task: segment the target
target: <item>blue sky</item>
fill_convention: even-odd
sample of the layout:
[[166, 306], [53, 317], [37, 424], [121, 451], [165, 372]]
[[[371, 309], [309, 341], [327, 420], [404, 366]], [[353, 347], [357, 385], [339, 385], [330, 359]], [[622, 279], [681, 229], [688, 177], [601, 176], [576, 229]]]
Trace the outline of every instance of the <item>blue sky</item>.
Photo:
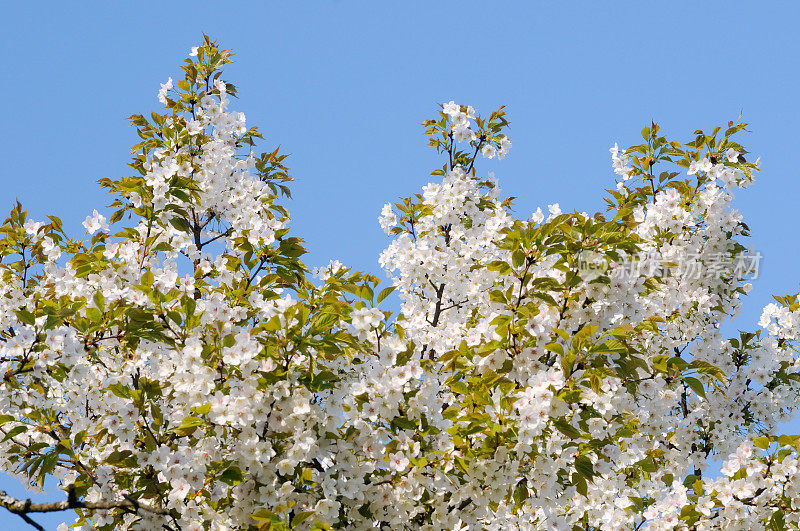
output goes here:
[[[558, 201], [564, 210], [603, 210], [602, 191], [612, 185], [608, 147], [636, 143], [642, 126], [655, 119], [671, 137], [686, 141], [696, 128], [709, 129], [742, 115], [752, 131], [740, 140], [762, 160], [764, 170], [755, 186], [738, 196], [738, 206], [752, 230], [751, 245], [764, 256], [760, 276], [735, 327], [752, 330], [770, 295], [797, 292], [800, 235], [796, 223], [800, 194], [800, 177], [796, 169], [800, 43], [796, 36], [800, 4], [782, 1], [764, 5], [736, 1], [674, 2], [341, 2], [203, 2], [13, 3], [4, 6], [0, 37], [3, 53], [0, 93], [0, 161], [0, 209], [9, 209], [18, 197], [36, 219], [57, 214], [74, 233], [82, 233], [81, 220], [109, 200], [94, 181], [128, 174], [129, 147], [138, 139], [124, 118], [156, 108], [159, 84], [180, 73], [178, 65], [204, 32], [238, 54], [224, 77], [238, 85], [242, 97], [233, 104], [265, 135], [264, 150], [281, 144], [294, 177], [293, 227], [310, 245], [309, 265], [321, 265], [333, 257], [358, 269], [379, 272], [376, 258], [387, 242], [376, 221], [382, 204], [419, 191], [440, 161], [426, 143], [419, 122], [434, 115], [438, 103], [452, 100], [474, 106], [483, 114], [507, 104], [514, 146], [508, 159], [482, 167], [495, 172], [506, 194], [517, 197], [517, 215], [526, 218], [537, 207]], [[0, 511], [0, 523], [22, 529], [22, 520]], [[22, 495], [21, 486], [0, 478], [0, 488]], [[40, 517], [43, 526], [53, 530], [62, 517]], [[786, 428], [799, 433], [800, 421]]]

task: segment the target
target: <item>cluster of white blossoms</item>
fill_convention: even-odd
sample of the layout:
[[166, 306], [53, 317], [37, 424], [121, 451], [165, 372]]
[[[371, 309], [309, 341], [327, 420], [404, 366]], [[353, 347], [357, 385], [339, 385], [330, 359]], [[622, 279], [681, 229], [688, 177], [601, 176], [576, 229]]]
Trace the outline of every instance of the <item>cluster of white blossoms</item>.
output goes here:
[[[755, 529], [786, 508], [774, 499], [787, 480], [783, 475], [765, 495], [758, 484], [734, 497], [724, 494], [736, 489], [723, 479], [703, 478], [711, 456], [739, 455], [754, 437], [776, 436], [775, 428], [797, 410], [800, 366], [795, 350], [786, 343], [797, 331], [797, 305], [768, 305], [761, 323], [772, 336], [747, 344], [755, 335], [727, 341], [719, 330], [722, 321], [737, 314], [741, 297], [748, 289], [745, 270], [714, 271], [712, 265], [721, 254], [734, 257], [745, 251], [737, 237], [746, 231], [739, 213], [731, 207], [734, 189], [751, 184], [753, 166], [737, 165], [739, 152], [732, 147], [724, 151], [727, 164], [702, 157], [687, 163], [687, 175], [702, 175], [694, 186], [677, 180], [654, 186], [648, 174], [638, 173], [650, 188], [628, 189], [625, 184], [634, 176], [634, 157], [611, 148], [614, 171], [623, 178], [618, 194], [632, 206], [618, 209], [628, 220], [632, 245], [624, 246], [623, 234], [614, 234], [606, 219], [580, 214], [565, 215], [553, 204], [546, 224], [540, 209], [532, 219], [545, 230], [515, 223], [497, 199], [494, 182], [488, 195], [480, 198], [478, 180], [456, 164], [441, 183], [424, 187], [418, 216], [409, 215], [379, 262], [390, 272], [403, 300], [398, 326], [406, 337], [434, 352], [445, 372], [453, 359], [452, 371], [510, 380], [509, 392], [492, 392], [482, 412], [489, 427], [515, 421], [514, 445], [505, 452], [486, 457], [479, 465], [510, 474], [478, 482], [485, 498], [496, 489], [507, 492], [525, 482], [524, 501], [515, 513], [502, 504], [488, 516], [477, 511], [467, 523], [480, 527], [565, 528], [582, 525], [606, 529], [634, 528], [644, 523], [658, 529], [679, 528], [689, 522], [698, 527]], [[571, 270], [567, 248], [558, 245], [577, 233], [585, 250], [606, 263], [606, 272]], [[625, 261], [640, 255], [656, 257], [659, 264], [683, 265], [666, 274], [621, 275]], [[381, 212], [380, 225], [390, 233], [399, 220], [389, 204]], [[561, 481], [552, 480], [572, 467], [591, 478], [584, 486], [567, 472]], [[585, 437], [599, 445], [599, 452], [587, 452], [576, 440]], [[769, 471], [760, 453], [747, 470]], [[510, 237], [524, 245], [527, 254], [516, 259]], [[757, 491], [759, 500], [748, 509], [747, 495]], [[482, 380], [467, 376], [463, 380], [479, 387]], [[603, 369], [591, 376], [586, 373], [590, 365]], [[704, 491], [702, 511], [693, 507]], [[525, 299], [537, 301], [521, 312]], [[781, 512], [781, 522], [797, 518]], [[396, 205], [406, 214], [409, 205]], [[621, 371], [608, 371], [616, 362]], [[442, 408], [453, 402], [445, 397]]]
[[[471, 106], [462, 106], [452, 101], [443, 105], [442, 112], [449, 117], [451, 123], [450, 130], [456, 142], [473, 142], [479, 139], [481, 135], [476, 132], [473, 127], [472, 122], [476, 118], [475, 109]], [[493, 158], [503, 159], [509, 152], [512, 144], [510, 140], [507, 136], [503, 135], [494, 142], [488, 142], [484, 140], [480, 147], [480, 151], [483, 156], [490, 159]]]
[[626, 182], [631, 176], [630, 174], [633, 168], [629, 165], [630, 157], [624, 153], [620, 154], [620, 150], [616, 142], [613, 147], [609, 149], [612, 157], [612, 165], [615, 173], [621, 177]]
[[[484, 267], [490, 262], [501, 258], [505, 253], [495, 245], [502, 229], [510, 225], [512, 219], [498, 200], [499, 189], [492, 181], [488, 181], [488, 191], [475, 180], [466, 176], [463, 168], [457, 166], [447, 174], [442, 183], [432, 183], [423, 188], [422, 203], [425, 212], [409, 224], [410, 230], [402, 232], [381, 255], [379, 262], [393, 277], [394, 283], [403, 295], [402, 314], [407, 317], [403, 325], [409, 339], [438, 351], [443, 351], [458, 347], [468, 328], [473, 328], [474, 341], [479, 341], [480, 327], [470, 327], [469, 322], [476, 308], [487, 305], [490, 290], [497, 280], [498, 274]], [[397, 221], [390, 205], [388, 211], [385, 206], [380, 221], [387, 233]], [[445, 322], [440, 319], [445, 314], [449, 316]]]
[[[0, 469], [36, 485], [55, 475], [77, 515], [73, 528], [202, 530], [253, 529], [603, 529], [797, 529], [800, 518], [798, 439], [776, 431], [798, 408], [800, 306], [796, 296], [780, 297], [763, 311], [762, 332], [725, 339], [719, 325], [737, 313], [748, 287], [746, 270], [711, 270], [719, 256], [742, 256], [746, 227], [732, 205], [735, 190], [752, 183], [757, 166], [743, 161], [744, 149], [730, 138], [744, 126], [738, 123], [682, 146], [646, 127], [642, 146], [611, 150], [614, 171], [622, 177], [606, 214], [566, 213], [556, 204], [526, 220], [515, 219], [493, 176], [480, 178], [475, 159], [506, 156], [510, 146], [501, 109], [483, 120], [472, 107], [446, 103], [435, 120], [424, 122], [431, 144], [448, 159], [420, 194], [382, 209], [379, 224], [393, 239], [379, 258], [393, 285], [376, 293], [380, 280], [333, 261], [308, 280], [301, 240], [290, 236], [288, 214], [278, 201], [286, 171], [277, 152], [259, 157], [247, 152], [257, 134], [228, 103], [236, 89], [219, 78], [230, 54], [206, 39], [184, 64], [185, 80], [164, 84], [158, 94], [168, 113], [132, 117], [142, 139], [132, 166], [138, 176], [102, 183], [119, 197], [108, 221], [96, 211], [83, 222], [91, 238], [83, 242], [67, 239], [58, 220], [33, 222], [18, 204], [0, 231]], [[683, 264], [664, 273], [644, 266], [631, 274], [626, 262], [641, 255], [658, 264]], [[394, 319], [378, 306], [395, 289], [400, 296], [400, 312]], [[25, 514], [33, 506], [0, 494], [0, 506]], [[719, 474], [708, 471], [713, 458], [724, 462]], [[656, 164], [677, 166], [677, 171], [654, 172]]]
[[[230, 249], [235, 238], [244, 237], [254, 246], [271, 244], [275, 239], [275, 233], [284, 227], [285, 220], [277, 218], [271, 210], [273, 193], [266, 183], [251, 177], [250, 173], [256, 165], [256, 158], [251, 151], [246, 157], [238, 157], [240, 142], [248, 130], [243, 112], [226, 112], [229, 102], [226, 84], [217, 78], [214, 83], [215, 93], [203, 96], [192, 110], [192, 119], [186, 120], [166, 118], [165, 125], [192, 138], [178, 137], [175, 143], [155, 150], [152, 159], [143, 165], [147, 184], [152, 189], [154, 210], [162, 213], [163, 226], [168, 226], [180, 208], [191, 209], [202, 204], [202, 211], [192, 213], [194, 217], [208, 220], [210, 224], [202, 227], [204, 239], [225, 237]], [[179, 251], [194, 260], [200, 256], [196, 241], [179, 226], [167, 235]], [[192, 190], [197, 196], [184, 198], [181, 194], [174, 193], [174, 182], [181, 179], [190, 179], [194, 186]]]

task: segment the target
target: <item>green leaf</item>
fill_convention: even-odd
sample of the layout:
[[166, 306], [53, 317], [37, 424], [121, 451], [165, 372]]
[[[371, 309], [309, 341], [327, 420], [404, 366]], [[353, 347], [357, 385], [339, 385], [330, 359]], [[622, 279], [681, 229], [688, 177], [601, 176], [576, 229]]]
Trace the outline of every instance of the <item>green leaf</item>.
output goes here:
[[771, 442], [771, 441], [770, 437], [764, 436], [760, 437], [759, 437], [754, 440], [754, 445], [759, 448], [765, 450], [770, 446]]
[[552, 343], [545, 344], [544, 347], [547, 350], [555, 353], [561, 356], [565, 355], [564, 354], [564, 349], [562, 345], [558, 343], [554, 342], [550, 342]]
[[316, 511], [304, 511], [297, 513], [291, 521], [291, 526], [294, 527], [305, 521], [316, 513]]
[[112, 452], [106, 460], [107, 463], [113, 465], [120, 467], [127, 468], [132, 468], [137, 466], [137, 460], [133, 457], [132, 452], [128, 450], [122, 451], [116, 451]]
[[221, 473], [218, 478], [221, 481], [229, 485], [234, 486], [242, 482], [243, 480], [243, 476], [242, 472], [238, 467], [232, 466]]
[[183, 420], [179, 426], [170, 430], [182, 436], [186, 436], [190, 435], [200, 426], [204, 423], [203, 419], [195, 416], [190, 416], [183, 419]]
[[380, 303], [388, 297], [396, 288], [395, 286], [390, 286], [388, 287], [383, 289], [379, 294], [377, 298], [377, 303], [379, 304]]
[[35, 322], [35, 318], [33, 314], [29, 311], [20, 309], [15, 311], [17, 318], [22, 322], [31, 326], [34, 326]]
[[414, 430], [418, 429], [418, 425], [415, 421], [402, 417], [395, 417], [391, 422], [391, 424], [401, 429], [408, 430]]
[[91, 307], [93, 308], [86, 308], [86, 316], [88, 320], [92, 323], [100, 323], [102, 319], [102, 315], [99, 309]]
[[27, 431], [28, 427], [24, 425], [19, 425], [9, 431], [5, 436], [2, 441], [3, 442], [9, 440], [18, 435]]
[[564, 374], [568, 377], [571, 375], [574, 364], [576, 360], [576, 354], [571, 352], [561, 357], [561, 364]]
[[520, 268], [525, 261], [526, 255], [520, 250], [515, 250], [512, 254], [512, 264], [514, 268]]
[[210, 410], [211, 408], [211, 404], [205, 404], [194, 408], [194, 412], [199, 415], [203, 415], [207, 414]]
[[699, 396], [705, 399], [706, 397], [705, 390], [702, 383], [698, 379], [691, 377], [686, 376], [683, 379], [686, 384]]
[[589, 457], [584, 455], [576, 457], [575, 464], [575, 468], [581, 475], [590, 480], [595, 474], [592, 463]]
[[259, 511], [249, 516], [258, 522], [271, 522], [278, 523], [280, 520], [277, 515], [273, 512], [267, 509], [260, 509]]
[[196, 301], [191, 297], [186, 297], [183, 303], [184, 311], [187, 317], [191, 317], [194, 314], [196, 306]]
[[568, 423], [565, 419], [558, 419], [553, 421], [553, 425], [560, 431], [569, 438], [574, 439], [581, 437], [581, 432]]
[[95, 305], [101, 312], [105, 310], [105, 302], [104, 297], [101, 291], [99, 290], [94, 294], [93, 299]]
[[769, 527], [770, 531], [783, 531], [787, 529], [784, 515], [783, 510], [777, 509], [772, 515], [769, 522]]
[[592, 336], [599, 327], [595, 325], [589, 325], [587, 324], [580, 329], [575, 335], [573, 341], [577, 341], [579, 343], [585, 342], [588, 338]]
[[578, 493], [586, 497], [588, 492], [588, 487], [587, 482], [584, 476], [578, 473], [572, 473], [572, 482], [576, 489]]
[[777, 441], [779, 445], [784, 446], [789, 446], [793, 447], [799, 451], [800, 451], [800, 435], [780, 435]]
[[467, 385], [460, 381], [455, 381], [450, 383], [450, 387], [452, 391], [459, 394], [466, 395], [469, 393], [469, 389]]
[[693, 360], [688, 366], [689, 368], [693, 368], [697, 369], [700, 373], [711, 375], [719, 381], [724, 383], [726, 380], [725, 374], [722, 370], [715, 366], [705, 361], [701, 360]]
[[131, 391], [128, 387], [121, 383], [116, 383], [109, 386], [108, 389], [115, 395], [121, 398], [125, 398], [127, 399], [131, 398]]
[[514, 500], [518, 506], [521, 506], [528, 497], [528, 492], [526, 487], [521, 481], [515, 488], [513, 492], [513, 496]]

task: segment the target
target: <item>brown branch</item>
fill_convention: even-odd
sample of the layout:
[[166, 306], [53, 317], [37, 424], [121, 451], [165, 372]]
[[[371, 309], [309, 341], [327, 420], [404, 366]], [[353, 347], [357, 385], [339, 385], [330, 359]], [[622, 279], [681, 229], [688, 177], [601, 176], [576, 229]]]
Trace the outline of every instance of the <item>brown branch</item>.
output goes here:
[[435, 306], [433, 319], [429, 322], [433, 327], [437, 327], [442, 311], [442, 298], [445, 287], [445, 283], [442, 283], [436, 290], [437, 300]]
[[33, 503], [31, 499], [22, 500], [10, 496], [4, 491], [0, 491], [0, 506], [15, 514], [19, 515], [29, 523], [35, 525], [25, 517], [30, 513], [40, 513], [55, 512], [73, 509], [108, 510], [115, 509], [127, 509], [136, 512], [140, 510], [161, 515], [171, 515], [169, 510], [140, 503], [132, 499], [128, 499], [120, 501], [108, 501], [90, 502], [79, 500], [72, 494], [68, 495], [68, 499], [56, 502]]
[[28, 360], [22, 362], [18, 368], [14, 370], [7, 372], [3, 377], [3, 383], [8, 382], [16, 376], [22, 374], [28, 373], [34, 370], [30, 367], [24, 367]]
[[249, 288], [256, 277], [263, 269], [268, 260], [264, 255], [260, 259], [259, 263], [255, 270], [248, 277], [246, 285]]
[[31, 526], [39, 531], [45, 531], [43, 527], [33, 520], [26, 514], [22, 513], [18, 513], [18, 517], [19, 516], [27, 523]]
[[232, 229], [228, 228], [227, 230], [213, 237], [207, 241], [202, 243], [202, 246], [205, 246], [223, 237], [227, 237], [228, 236], [232, 233]]

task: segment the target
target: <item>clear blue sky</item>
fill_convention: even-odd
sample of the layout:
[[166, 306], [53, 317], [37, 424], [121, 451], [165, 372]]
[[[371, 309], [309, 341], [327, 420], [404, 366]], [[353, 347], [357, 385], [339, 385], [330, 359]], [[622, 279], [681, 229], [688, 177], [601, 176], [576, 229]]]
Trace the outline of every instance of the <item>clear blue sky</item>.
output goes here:
[[[800, 83], [799, 4], [792, 2], [755, 3], [734, 1], [674, 2], [377, 2], [344, 0], [311, 2], [132, 2], [8, 3], [3, 8], [0, 131], [0, 210], [8, 209], [18, 197], [35, 218], [57, 214], [73, 232], [82, 233], [81, 220], [109, 199], [94, 183], [99, 178], [126, 175], [130, 146], [138, 140], [124, 118], [156, 108], [158, 84], [180, 74], [178, 65], [204, 32], [236, 52], [236, 63], [226, 69], [226, 78], [239, 86], [242, 97], [234, 104], [265, 134], [264, 150], [281, 143], [294, 177], [293, 225], [312, 250], [307, 263], [320, 266], [332, 257], [363, 270], [378, 272], [377, 257], [387, 242], [376, 221], [382, 204], [418, 191], [440, 160], [426, 145], [418, 122], [434, 115], [437, 103], [454, 100], [487, 112], [507, 104], [514, 146], [508, 159], [491, 165], [507, 195], [517, 196], [517, 215], [527, 218], [536, 207], [559, 201], [564, 210], [602, 210], [601, 191], [613, 184], [608, 149], [616, 140], [623, 146], [637, 141], [640, 129], [653, 118], [668, 134], [685, 142], [696, 128], [710, 129], [742, 114], [752, 131], [742, 142], [762, 159], [763, 174], [755, 186], [739, 196], [738, 204], [752, 230], [751, 244], [764, 255], [761, 274], [736, 326], [752, 330], [769, 295], [797, 291], [800, 232], [796, 229], [800, 182], [796, 164]], [[0, 527], [24, 529], [23, 521], [0, 510]], [[22, 495], [21, 486], [0, 478], [0, 488]], [[40, 517], [42, 524], [52, 530], [64, 517]], [[800, 421], [786, 428], [800, 433]]]

